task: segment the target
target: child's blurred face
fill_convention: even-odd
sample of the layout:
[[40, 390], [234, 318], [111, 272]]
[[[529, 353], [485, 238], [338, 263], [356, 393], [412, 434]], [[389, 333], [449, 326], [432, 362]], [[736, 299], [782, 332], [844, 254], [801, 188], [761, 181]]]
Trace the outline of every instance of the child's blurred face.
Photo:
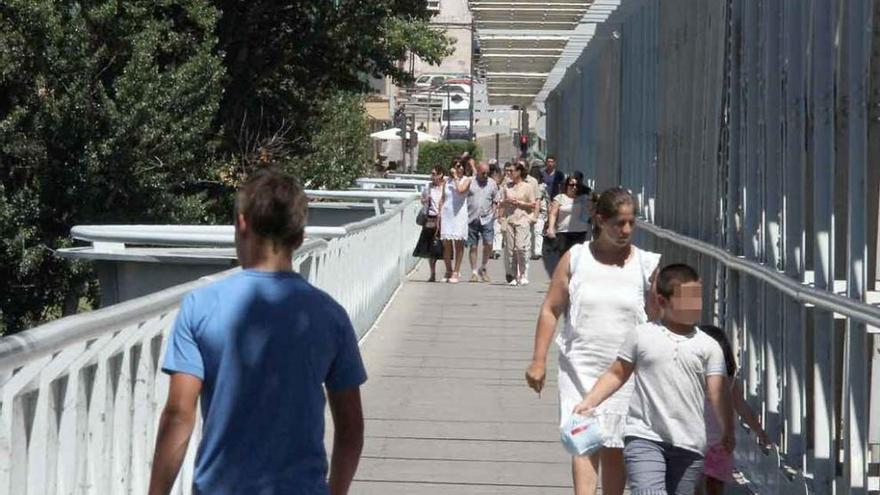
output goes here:
[[702, 284], [698, 282], [688, 282], [682, 283], [675, 287], [673, 295], [668, 299], [660, 295], [659, 298], [660, 304], [663, 310], [663, 320], [672, 323], [684, 325], [694, 325], [701, 320], [702, 312]]

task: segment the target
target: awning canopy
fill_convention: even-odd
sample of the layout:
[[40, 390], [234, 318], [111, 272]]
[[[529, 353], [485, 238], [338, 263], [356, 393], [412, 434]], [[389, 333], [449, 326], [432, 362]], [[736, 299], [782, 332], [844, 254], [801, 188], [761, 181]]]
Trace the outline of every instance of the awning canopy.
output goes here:
[[[379, 140], [393, 140], [395, 139], [400, 140], [401, 138], [399, 134], [400, 128], [391, 128], [370, 134], [371, 138]], [[438, 137], [416, 130], [418, 142], [439, 142]], [[409, 137], [409, 131], [406, 136]]]
[[477, 0], [469, 2], [480, 43], [479, 65], [486, 76], [490, 105], [528, 105], [542, 102], [561, 79], [569, 65], [578, 57], [594, 34], [596, 25], [604, 21], [620, 4], [620, 0]]

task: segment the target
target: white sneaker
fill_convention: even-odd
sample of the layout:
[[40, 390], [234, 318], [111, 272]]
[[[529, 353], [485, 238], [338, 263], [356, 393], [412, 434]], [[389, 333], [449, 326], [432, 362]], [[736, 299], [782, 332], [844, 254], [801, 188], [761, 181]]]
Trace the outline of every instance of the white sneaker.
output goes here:
[[511, 280], [507, 285], [511, 286], [515, 286], [519, 285], [519, 282], [515, 279], [513, 280]]
[[523, 277], [519, 281], [519, 285], [526, 286], [530, 283], [529, 282], [528, 279]]

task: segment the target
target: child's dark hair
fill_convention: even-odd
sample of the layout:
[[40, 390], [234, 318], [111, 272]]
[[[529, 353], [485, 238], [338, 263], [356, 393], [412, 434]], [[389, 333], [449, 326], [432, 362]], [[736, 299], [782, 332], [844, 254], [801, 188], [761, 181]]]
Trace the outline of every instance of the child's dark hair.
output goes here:
[[[603, 219], [608, 219], [617, 215], [621, 207], [625, 205], [629, 205], [636, 209], [636, 202], [630, 191], [618, 186], [607, 189], [597, 196], [594, 196], [595, 200], [594, 213], [603, 217]], [[594, 222], [593, 227], [594, 238], [598, 238], [601, 230], [598, 222]]]
[[659, 272], [657, 280], [657, 292], [661, 295], [668, 299], [673, 296], [675, 288], [684, 283], [699, 281], [699, 276], [695, 269], [688, 265], [679, 263], [677, 264], [671, 264], [664, 267]]
[[699, 329], [717, 341], [723, 352], [725, 360], [728, 378], [732, 378], [736, 373], [737, 366], [734, 353], [731, 345], [724, 331], [719, 327], [712, 325], [699, 325]]

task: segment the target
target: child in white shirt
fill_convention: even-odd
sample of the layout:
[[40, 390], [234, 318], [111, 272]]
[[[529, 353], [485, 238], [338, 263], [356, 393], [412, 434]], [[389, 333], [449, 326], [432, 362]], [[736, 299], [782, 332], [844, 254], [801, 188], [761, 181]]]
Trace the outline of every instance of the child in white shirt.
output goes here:
[[635, 373], [635, 385], [624, 432], [627, 479], [632, 495], [692, 495], [702, 473], [706, 442], [706, 432], [704, 424], [704, 403], [707, 397], [715, 412], [722, 431], [720, 445], [729, 452], [734, 448], [734, 433], [724, 355], [718, 343], [694, 325], [701, 318], [702, 304], [701, 297], [702, 289], [696, 270], [686, 265], [674, 264], [663, 268], [657, 277], [655, 295], [662, 312], [661, 321], [642, 324], [629, 332], [618, 353], [618, 358], [600, 378], [573, 412], [587, 414], [620, 388]]

